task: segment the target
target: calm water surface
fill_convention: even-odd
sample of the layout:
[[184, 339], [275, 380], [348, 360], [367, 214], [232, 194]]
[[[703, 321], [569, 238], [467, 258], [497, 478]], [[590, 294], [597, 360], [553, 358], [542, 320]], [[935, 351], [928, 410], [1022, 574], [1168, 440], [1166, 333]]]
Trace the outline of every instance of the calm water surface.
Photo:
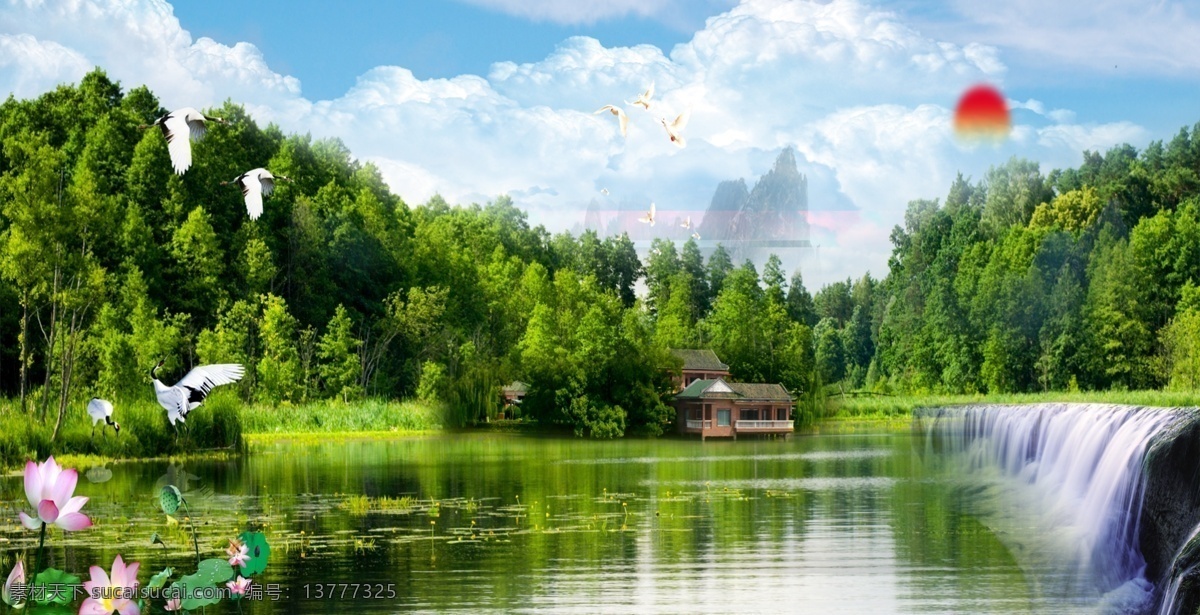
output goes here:
[[[94, 484], [81, 476], [78, 493], [93, 498], [86, 508], [97, 526], [69, 536], [52, 535], [54, 566], [81, 573], [98, 561], [106, 568], [117, 553], [142, 564], [143, 579], [169, 565], [187, 573], [195, 566], [189, 538], [180, 525], [171, 525], [155, 504], [156, 487], [170, 481], [185, 491], [199, 522], [201, 556], [219, 557], [230, 537], [247, 528], [262, 528], [274, 549], [262, 583], [278, 588], [279, 598], [246, 605], [249, 613], [408, 612], [726, 613], [737, 612], [877, 613], [990, 613], [1097, 612], [1096, 598], [1072, 593], [1069, 572], [1045, 541], [1020, 537], [1020, 515], [1005, 514], [1003, 528], [989, 521], [998, 504], [930, 461], [920, 436], [894, 434], [797, 437], [790, 441], [587, 441], [479, 434], [315, 445], [280, 444], [261, 447], [245, 458], [222, 462], [113, 464], [111, 480]], [[25, 504], [19, 476], [0, 482], [0, 548], [8, 570], [13, 552], [35, 547], [34, 537], [14, 520]], [[319, 583], [383, 583], [384, 598], [330, 598]], [[154, 531], [162, 536], [167, 546], [150, 544]]]

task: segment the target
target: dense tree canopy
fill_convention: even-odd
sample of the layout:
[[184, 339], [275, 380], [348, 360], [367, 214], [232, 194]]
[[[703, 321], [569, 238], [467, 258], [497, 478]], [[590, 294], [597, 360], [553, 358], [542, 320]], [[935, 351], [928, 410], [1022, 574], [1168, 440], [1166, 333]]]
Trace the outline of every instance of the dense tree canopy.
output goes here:
[[[1043, 174], [1036, 163], [1015, 158], [990, 170], [980, 182], [957, 176], [945, 201], [914, 200], [893, 235], [887, 276], [834, 282], [811, 295], [797, 270], [789, 276], [777, 258], [736, 266], [723, 246], [705, 257], [696, 242], [654, 241], [643, 263], [628, 236], [550, 234], [503, 196], [489, 203], [451, 206], [439, 197], [415, 206], [390, 192], [376, 167], [355, 161], [343, 144], [258, 126], [243, 108], [228, 102], [210, 112], [227, 120], [193, 146], [195, 164], [182, 177], [173, 174], [162, 133], [137, 129], [165, 111], [145, 87], [124, 92], [99, 70], [32, 101], [10, 98], [0, 106], [0, 389], [44, 421], [55, 421], [71, 401], [97, 394], [121, 399], [149, 395], [145, 374], [161, 358], [167, 379], [200, 362], [242, 362], [248, 369], [239, 391], [246, 400], [294, 404], [317, 398], [435, 397], [454, 407], [454, 423], [476, 423], [495, 415], [501, 384], [520, 378], [531, 386], [520, 413], [595, 437], [662, 432], [669, 422], [671, 347], [713, 348], [740, 381], [779, 382], [800, 397], [834, 385], [899, 391], [998, 392], [1072, 388], [1196, 387], [1200, 381], [1200, 292], [1200, 125], [1138, 152], [1128, 145], [1085, 155], [1081, 167]], [[259, 165], [295, 180], [279, 184], [258, 221], [247, 218], [239, 191], [220, 183]]]

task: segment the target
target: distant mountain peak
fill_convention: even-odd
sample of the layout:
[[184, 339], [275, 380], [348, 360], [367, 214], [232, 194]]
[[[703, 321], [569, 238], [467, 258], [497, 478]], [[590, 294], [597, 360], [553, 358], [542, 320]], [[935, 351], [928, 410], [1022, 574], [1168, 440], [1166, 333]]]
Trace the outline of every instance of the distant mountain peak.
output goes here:
[[722, 181], [718, 186], [703, 219], [700, 233], [707, 238], [722, 240], [766, 240], [777, 239], [800, 240], [808, 238], [808, 221], [807, 177], [799, 172], [794, 152], [789, 146], [781, 151], [772, 168], [756, 182], [752, 190], [747, 191], [747, 185], [743, 179]]

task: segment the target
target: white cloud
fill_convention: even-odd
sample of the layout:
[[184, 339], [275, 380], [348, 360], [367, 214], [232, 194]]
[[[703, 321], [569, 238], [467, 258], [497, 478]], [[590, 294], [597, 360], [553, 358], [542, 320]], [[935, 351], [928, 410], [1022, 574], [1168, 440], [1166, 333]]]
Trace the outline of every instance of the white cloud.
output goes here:
[[[254, 45], [191, 38], [162, 0], [40, 2], [12, 0], [0, 15], [0, 58], [0, 85], [27, 96], [78, 77], [95, 63], [129, 88], [146, 82], [167, 107], [215, 105], [227, 98], [243, 103], [259, 122], [274, 121], [286, 130], [342, 139], [356, 157], [374, 162], [395, 191], [411, 203], [421, 203], [437, 192], [452, 202], [481, 201], [506, 192], [531, 211], [531, 220], [562, 229], [583, 220], [583, 208], [604, 185], [619, 208], [634, 210], [654, 200], [661, 210], [702, 212], [720, 180], [742, 177], [751, 182], [769, 169], [780, 148], [793, 146], [810, 177], [810, 203], [822, 217], [823, 264], [814, 284], [886, 266], [887, 233], [912, 198], [941, 196], [958, 169], [980, 170], [1016, 151], [1032, 158], [1073, 159], [1082, 148], [1142, 137], [1134, 124], [1076, 125], [1064, 110], [1047, 111], [1038, 100], [1020, 104], [1053, 122], [1046, 126], [1020, 125], [1005, 150], [964, 150], [951, 136], [949, 103], [971, 82], [1000, 80], [1007, 71], [996, 48], [976, 43], [961, 45], [931, 38], [862, 0], [748, 0], [712, 18], [688, 41], [667, 52], [652, 46], [606, 47], [589, 37], [569, 38], [539, 62], [496, 62], [487, 75], [421, 80], [404, 67], [382, 66], [366, 71], [341, 98], [318, 101], [305, 99], [296, 78], [274, 72]], [[584, 23], [617, 15], [659, 10], [660, 3], [470, 0], [503, 11], [565, 23]], [[611, 115], [592, 115], [599, 106], [631, 98], [653, 81], [657, 92], [650, 112], [631, 107], [629, 136], [623, 140]], [[690, 108], [687, 149], [672, 147], [657, 120]]]
[[97, 65], [127, 85], [150, 84], [168, 107], [188, 105], [200, 107], [216, 104], [229, 97], [265, 108], [280, 108], [296, 102], [300, 92], [299, 80], [270, 71], [257, 47], [246, 43], [238, 43], [230, 47], [205, 38], [193, 41], [191, 35], [181, 27], [170, 6], [161, 0], [129, 0], [122, 2], [108, 2], [101, 0], [72, 0], [68, 2], [9, 1], [8, 9], [0, 12], [0, 33], [32, 36], [46, 45], [57, 44], [81, 60], [86, 58], [88, 66]]
[[1038, 144], [1048, 148], [1066, 148], [1076, 152], [1087, 150], [1102, 152], [1113, 146], [1124, 143], [1141, 143], [1149, 137], [1143, 128], [1130, 122], [1123, 121], [1096, 125], [1058, 124], [1045, 127], [1037, 130]]
[[1076, 116], [1075, 112], [1065, 109], [1052, 109], [1048, 110], [1043, 102], [1032, 98], [1023, 102], [1012, 100], [1007, 101], [1010, 108], [1015, 109], [1023, 109], [1027, 110], [1061, 124], [1068, 124], [1074, 121]]
[[1193, 74], [1200, 64], [1197, 42], [1200, 38], [1200, 9], [1196, 3], [1177, 0], [1157, 0], [1153, 2], [1134, 0], [1059, 0], [1052, 2], [1037, 0], [1011, 0], [1004, 2], [979, 2], [975, 0], [952, 0], [951, 5], [971, 23], [964, 28], [958, 25], [965, 35], [987, 43], [1022, 52], [1039, 63], [1054, 62], [1087, 67], [1108, 72], [1116, 70]]
[[27, 33], [13, 35], [0, 33], [0, 82], [5, 83], [12, 94], [19, 97], [35, 96], [60, 84], [78, 81], [92, 67], [83, 55], [56, 42], [42, 41]]

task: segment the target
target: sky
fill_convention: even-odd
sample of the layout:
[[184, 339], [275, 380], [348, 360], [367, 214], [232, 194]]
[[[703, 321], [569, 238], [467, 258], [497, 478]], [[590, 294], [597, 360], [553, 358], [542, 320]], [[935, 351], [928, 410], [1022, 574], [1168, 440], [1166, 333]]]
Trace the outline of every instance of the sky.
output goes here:
[[[505, 193], [551, 231], [578, 227], [589, 204], [607, 211], [640, 211], [655, 201], [661, 217], [701, 216], [720, 180], [743, 178], [752, 185], [785, 146], [795, 149], [800, 169], [810, 177], [811, 240], [822, 247], [784, 258], [789, 267], [800, 266], [810, 287], [869, 272], [882, 277], [892, 247], [887, 237], [911, 199], [944, 197], [956, 172], [977, 179], [1014, 155], [1040, 162], [1043, 171], [1080, 164], [1083, 150], [1169, 139], [1200, 116], [1200, 3], [1120, 0], [980, 3], [969, 0], [438, 0], [411, 2], [285, 0], [180, 2], [177, 6], [162, 0], [0, 0], [0, 87], [19, 97], [36, 96], [100, 66], [127, 88], [148, 84], [166, 108], [217, 106], [227, 99], [242, 104], [260, 124], [275, 123], [287, 131], [341, 139], [358, 159], [375, 164], [394, 191], [413, 207], [439, 193], [451, 203], [485, 202]], [[964, 90], [977, 82], [998, 86], [1013, 106], [1014, 131], [1000, 144], [964, 144], [952, 132], [953, 108]], [[653, 83], [656, 87], [651, 110], [629, 107], [629, 135], [622, 139], [613, 116], [592, 111], [630, 99]], [[688, 110], [687, 148], [673, 147], [659, 121]], [[637, 228], [642, 237], [668, 232], [672, 218], [654, 229]]]

